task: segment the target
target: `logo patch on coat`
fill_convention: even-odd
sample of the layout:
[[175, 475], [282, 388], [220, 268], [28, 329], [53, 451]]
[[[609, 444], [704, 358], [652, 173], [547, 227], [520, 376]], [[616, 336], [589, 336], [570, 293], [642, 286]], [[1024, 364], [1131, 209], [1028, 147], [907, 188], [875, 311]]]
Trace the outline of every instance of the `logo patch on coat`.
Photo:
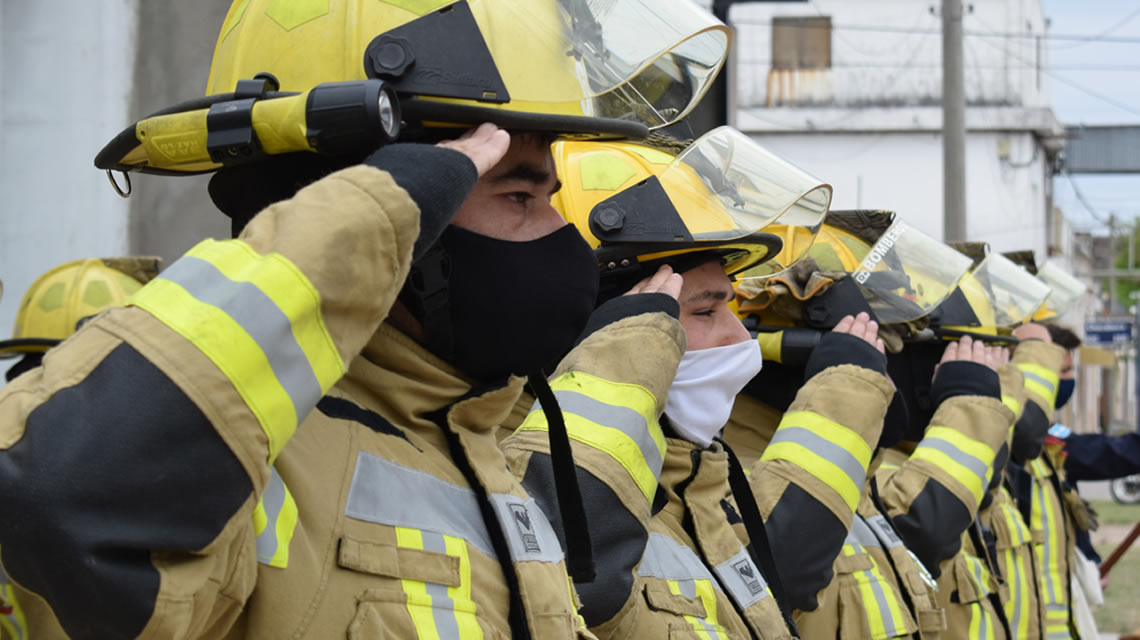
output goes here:
[[526, 551], [535, 553], [542, 552], [538, 541], [537, 536], [534, 530], [530, 515], [525, 504], [509, 504], [515, 524], [518, 529]]
[[758, 595], [764, 591], [764, 587], [759, 580], [755, 567], [748, 559], [744, 559], [737, 562], [733, 563], [733, 567], [753, 596]]

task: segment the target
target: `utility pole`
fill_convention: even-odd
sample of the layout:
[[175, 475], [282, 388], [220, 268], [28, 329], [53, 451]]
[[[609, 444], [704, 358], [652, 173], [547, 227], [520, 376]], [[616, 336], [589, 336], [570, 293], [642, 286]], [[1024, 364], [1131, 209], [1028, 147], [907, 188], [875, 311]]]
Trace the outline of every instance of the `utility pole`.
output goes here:
[[942, 0], [943, 104], [943, 159], [944, 179], [943, 242], [961, 242], [967, 240], [966, 230], [965, 135], [965, 112], [966, 102], [964, 84], [963, 55], [962, 0]]

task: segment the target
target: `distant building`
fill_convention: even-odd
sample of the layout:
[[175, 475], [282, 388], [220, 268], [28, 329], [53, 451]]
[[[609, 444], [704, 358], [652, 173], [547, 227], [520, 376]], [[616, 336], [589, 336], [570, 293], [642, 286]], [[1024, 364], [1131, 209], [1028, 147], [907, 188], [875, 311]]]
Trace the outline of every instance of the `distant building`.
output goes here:
[[[835, 186], [835, 208], [890, 208], [936, 239], [942, 235], [941, 48], [940, 3], [905, 0], [815, 0], [809, 3], [743, 3], [733, 5], [729, 18], [737, 34], [731, 67], [731, 90], [737, 106], [733, 123], [770, 149]], [[968, 3], [964, 19], [965, 83], [967, 95], [967, 238], [988, 241], [995, 251], [1034, 249], [1039, 261], [1048, 255], [1053, 176], [1065, 132], [1051, 109], [1043, 37], [1047, 28], [1040, 0], [979, 0]]]

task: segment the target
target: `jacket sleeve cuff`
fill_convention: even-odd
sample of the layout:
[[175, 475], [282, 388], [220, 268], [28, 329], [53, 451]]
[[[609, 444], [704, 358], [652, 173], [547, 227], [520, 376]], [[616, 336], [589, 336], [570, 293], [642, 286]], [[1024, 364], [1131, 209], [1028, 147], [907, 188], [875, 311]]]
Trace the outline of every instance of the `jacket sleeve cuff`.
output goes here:
[[382, 147], [366, 159], [365, 163], [390, 174], [395, 182], [408, 193], [420, 210], [420, 233], [413, 247], [413, 260], [418, 259], [435, 242], [474, 187], [478, 179], [478, 172], [473, 162], [463, 153], [447, 148], [424, 144], [397, 144]]
[[862, 367], [886, 375], [886, 357], [867, 341], [845, 333], [828, 332], [823, 337], [810, 356], [805, 369], [804, 380], [809, 380], [818, 373], [829, 367], [848, 364]]
[[952, 397], [963, 395], [985, 396], [1000, 400], [1002, 396], [1000, 380], [997, 372], [979, 363], [964, 361], [951, 361], [940, 365], [932, 385], [931, 394], [935, 406]]
[[575, 344], [579, 344], [588, 337], [606, 326], [623, 319], [646, 313], [663, 312], [675, 319], [679, 319], [680, 309], [678, 301], [669, 295], [660, 293], [644, 293], [613, 298], [596, 309], [591, 315], [586, 327]]

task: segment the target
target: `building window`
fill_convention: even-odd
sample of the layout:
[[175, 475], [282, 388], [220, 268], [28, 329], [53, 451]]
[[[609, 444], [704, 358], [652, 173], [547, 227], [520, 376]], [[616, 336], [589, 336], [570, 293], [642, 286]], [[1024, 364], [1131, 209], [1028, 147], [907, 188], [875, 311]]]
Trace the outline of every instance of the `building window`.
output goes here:
[[802, 70], [831, 68], [831, 17], [774, 17], [772, 24], [772, 69], [777, 70]]

